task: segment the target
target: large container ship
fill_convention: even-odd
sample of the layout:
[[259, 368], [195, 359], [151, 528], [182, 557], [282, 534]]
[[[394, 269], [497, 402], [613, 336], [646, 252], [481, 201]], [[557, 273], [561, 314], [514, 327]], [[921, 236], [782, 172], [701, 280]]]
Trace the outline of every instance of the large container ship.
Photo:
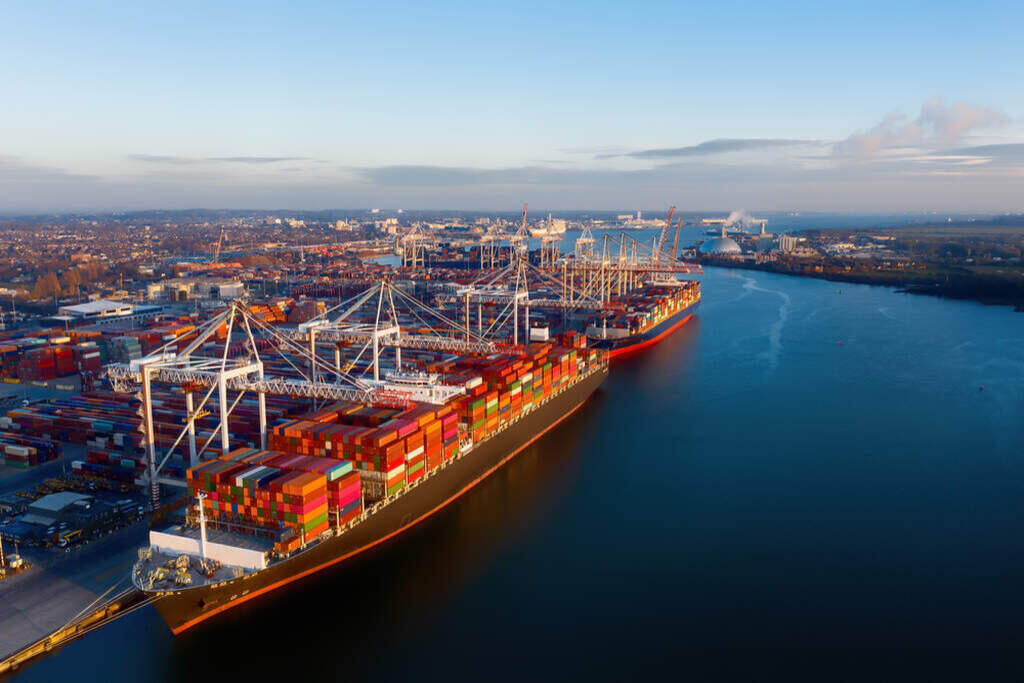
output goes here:
[[691, 320], [701, 299], [700, 283], [692, 280], [674, 280], [664, 283], [649, 284], [630, 294], [613, 300], [608, 308], [590, 316], [586, 323], [586, 336], [591, 347], [605, 350], [610, 357], [621, 357], [644, 349], [657, 343]]
[[[607, 353], [592, 348], [566, 349], [544, 345], [517, 359], [505, 358], [496, 370], [493, 357], [478, 359], [477, 376], [467, 382], [467, 395], [446, 406], [421, 404], [398, 414], [370, 406], [334, 406], [311, 417], [330, 421], [293, 421], [275, 428], [268, 446], [278, 451], [237, 450], [189, 470], [189, 488], [197, 511], [183, 524], [152, 533], [131, 573], [134, 586], [156, 599], [154, 605], [176, 635], [224, 611], [366, 551], [394, 537], [446, 507], [580, 408], [608, 376]], [[284, 531], [270, 540], [245, 522], [270, 517]], [[466, 366], [445, 367], [447, 373], [465, 372]]]

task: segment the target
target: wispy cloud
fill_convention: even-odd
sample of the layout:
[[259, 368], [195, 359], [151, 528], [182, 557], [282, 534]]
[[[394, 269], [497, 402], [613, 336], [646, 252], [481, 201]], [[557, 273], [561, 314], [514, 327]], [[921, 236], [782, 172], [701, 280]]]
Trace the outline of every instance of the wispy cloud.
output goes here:
[[156, 164], [173, 165], [189, 165], [213, 163], [235, 163], [260, 165], [296, 161], [310, 161], [310, 157], [262, 156], [199, 157], [192, 157], [168, 155], [132, 154], [127, 157], [134, 161]]
[[1002, 143], [998, 144], [992, 144], [958, 148], [947, 150], [946, 154], [977, 156], [984, 156], [1003, 161], [1024, 161], [1024, 143]]
[[602, 159], [618, 157], [626, 157], [644, 159], [656, 159], [697, 157], [708, 156], [726, 153], [821, 144], [818, 140], [801, 140], [774, 138], [750, 138], [742, 139], [722, 138], [707, 141], [694, 145], [671, 148], [656, 148], [620, 153], [610, 153], [598, 154], [595, 158]]
[[307, 161], [312, 160], [308, 157], [281, 157], [259, 156], [236, 156], [232, 157], [210, 157], [206, 160], [214, 162], [254, 164], [265, 164], [294, 161]]
[[93, 182], [99, 179], [95, 175], [77, 173], [59, 168], [52, 167], [27, 161], [19, 157], [0, 155], [0, 181], [29, 183], [84, 182]]
[[396, 187], [453, 187], [477, 185], [601, 185], [611, 182], [619, 182], [627, 176], [649, 173], [651, 171], [622, 171], [522, 166], [492, 169], [468, 167], [450, 167], [423, 165], [397, 165], [391, 166], [351, 168], [364, 182], [376, 185]]
[[910, 120], [903, 112], [895, 111], [889, 113], [877, 124], [868, 130], [855, 133], [832, 146], [834, 156], [862, 160], [868, 160], [880, 156], [888, 150], [903, 148], [919, 148], [940, 149], [960, 142], [965, 135], [971, 131], [1002, 126], [1010, 121], [1006, 116], [989, 108], [961, 101], [948, 107], [942, 98], [932, 98], [924, 103], [917, 119]]

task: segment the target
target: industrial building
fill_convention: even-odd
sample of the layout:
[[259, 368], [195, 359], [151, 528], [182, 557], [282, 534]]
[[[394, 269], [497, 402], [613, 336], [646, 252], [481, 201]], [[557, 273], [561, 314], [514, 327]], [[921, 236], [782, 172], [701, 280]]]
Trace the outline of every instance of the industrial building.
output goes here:
[[91, 325], [115, 325], [131, 327], [145, 322], [162, 311], [162, 307], [156, 306], [134, 305], [128, 302], [104, 300], [100, 299], [79, 304], [59, 307], [58, 314], [47, 319], [56, 323], [71, 327], [78, 327], [86, 324]]
[[78, 321], [91, 320], [95, 319], [131, 315], [133, 307], [130, 303], [105, 300], [97, 300], [79, 304], [59, 307], [58, 314]]
[[28, 505], [27, 511], [12, 523], [3, 527], [3, 534], [5, 538], [27, 543], [56, 542], [61, 537], [72, 535], [90, 535], [94, 532], [110, 528], [128, 518], [136, 517], [141, 511], [136, 502], [130, 499], [115, 503], [99, 499], [95, 496], [65, 491], [44, 496]]
[[174, 278], [149, 285], [147, 289], [147, 299], [151, 301], [163, 301], [218, 300], [230, 300], [243, 296], [245, 292], [244, 284], [239, 280], [204, 278]]

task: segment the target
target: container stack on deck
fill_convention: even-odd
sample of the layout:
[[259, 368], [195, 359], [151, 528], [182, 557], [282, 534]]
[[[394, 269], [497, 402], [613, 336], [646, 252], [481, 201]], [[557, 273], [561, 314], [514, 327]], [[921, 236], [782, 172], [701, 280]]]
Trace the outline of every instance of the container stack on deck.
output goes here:
[[586, 327], [600, 329], [605, 327], [627, 330], [629, 334], [637, 334], [658, 323], [695, 301], [699, 288], [699, 283], [695, 281], [688, 281], [678, 286], [669, 286], [645, 285], [637, 291], [624, 296], [612, 298], [609, 308], [593, 314], [586, 321]]
[[294, 420], [275, 426], [269, 438], [269, 446], [276, 450], [303, 455], [313, 455], [352, 460], [362, 476], [364, 494], [370, 502], [398, 492], [406, 483], [414, 481], [456, 454], [458, 447], [457, 417], [451, 408], [422, 404], [407, 410], [339, 403], [305, 417], [313, 419]]
[[215, 523], [223, 523], [234, 529], [267, 534], [275, 538], [275, 551], [285, 553], [298, 547], [304, 539], [313, 537], [325, 531], [330, 524], [341, 525], [349, 522], [361, 513], [360, 477], [350, 461], [248, 449], [238, 449], [218, 459], [209, 461], [189, 470], [188, 483], [191, 497], [202, 491], [208, 496], [202, 502], [206, 515]]

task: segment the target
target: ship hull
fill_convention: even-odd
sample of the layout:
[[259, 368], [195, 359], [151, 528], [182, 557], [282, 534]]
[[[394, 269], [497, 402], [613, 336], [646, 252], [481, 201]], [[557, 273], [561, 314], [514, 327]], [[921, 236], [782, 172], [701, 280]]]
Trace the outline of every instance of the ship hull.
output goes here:
[[640, 351], [658, 343], [691, 320], [699, 303], [693, 303], [643, 333], [615, 339], [600, 339], [588, 338], [588, 345], [593, 348], [606, 350], [610, 358], [619, 358]]
[[607, 376], [609, 370], [605, 364], [519, 419], [516, 423], [484, 440], [465, 456], [451, 461], [392, 502], [342, 534], [323, 541], [288, 559], [272, 565], [261, 571], [214, 585], [160, 593], [154, 605], [173, 632], [179, 634], [229, 609], [355, 556], [389, 540], [441, 510], [500, 468], [519, 453], [581, 407]]

